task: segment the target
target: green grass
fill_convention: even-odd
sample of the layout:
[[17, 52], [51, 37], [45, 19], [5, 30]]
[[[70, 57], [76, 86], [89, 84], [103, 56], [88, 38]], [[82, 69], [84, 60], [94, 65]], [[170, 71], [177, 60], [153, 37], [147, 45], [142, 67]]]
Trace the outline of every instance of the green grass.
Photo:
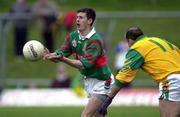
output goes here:
[[[80, 117], [81, 112], [83, 109], [83, 107], [0, 107], [0, 116], [3, 117]], [[127, 107], [122, 106], [118, 107], [111, 107], [109, 108], [109, 112], [108, 117], [145, 117], [160, 117], [159, 111], [158, 107], [143, 107], [139, 106]]]

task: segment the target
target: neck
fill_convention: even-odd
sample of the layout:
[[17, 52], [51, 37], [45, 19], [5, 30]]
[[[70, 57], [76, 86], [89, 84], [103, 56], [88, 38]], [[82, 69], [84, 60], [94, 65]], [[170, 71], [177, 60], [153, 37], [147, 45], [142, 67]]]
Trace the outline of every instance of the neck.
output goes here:
[[91, 28], [87, 28], [86, 30], [80, 31], [79, 29], [79, 31], [82, 36], [86, 36], [88, 33], [89, 35], [89, 33], [92, 29], [92, 27], [89, 27]]

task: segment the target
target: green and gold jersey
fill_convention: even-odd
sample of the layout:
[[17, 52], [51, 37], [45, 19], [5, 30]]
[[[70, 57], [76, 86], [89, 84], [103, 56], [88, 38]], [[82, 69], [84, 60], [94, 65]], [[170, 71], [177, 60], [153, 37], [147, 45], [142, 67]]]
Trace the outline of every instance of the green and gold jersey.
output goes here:
[[104, 80], [108, 79], [111, 75], [111, 71], [108, 65], [107, 64], [107, 60], [105, 52], [104, 44], [102, 39], [100, 35], [97, 33], [96, 32], [86, 39], [82, 39], [77, 31], [74, 31], [66, 36], [65, 40], [61, 48], [62, 49], [57, 49], [55, 52], [58, 54], [62, 53], [63, 55], [67, 57], [71, 55], [73, 55], [76, 60], [80, 60], [84, 66], [86, 68], [81, 70], [80, 69], [81, 74], [86, 76], [88, 77], [95, 78], [100, 80]]
[[132, 81], [136, 75], [136, 74], [140, 68], [141, 68], [151, 76], [158, 82], [164, 79], [170, 74], [175, 73], [179, 73], [180, 71], [180, 50], [174, 45], [164, 39], [153, 37], [140, 36], [136, 41], [131, 47], [126, 56], [126, 58], [125, 63], [123, 67], [119, 72], [116, 77], [116, 83], [117, 85], [121, 85], [121, 83], [128, 83]]

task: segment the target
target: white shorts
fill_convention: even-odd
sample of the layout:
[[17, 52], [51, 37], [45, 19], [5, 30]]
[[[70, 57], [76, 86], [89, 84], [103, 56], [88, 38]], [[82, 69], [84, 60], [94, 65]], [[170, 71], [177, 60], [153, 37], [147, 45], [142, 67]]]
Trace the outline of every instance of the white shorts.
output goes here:
[[164, 81], [159, 83], [159, 99], [165, 99], [167, 100], [180, 102], [180, 74], [172, 74], [168, 76], [166, 81], [164, 83]]
[[114, 78], [113, 74], [110, 75], [112, 76], [108, 79], [104, 81], [103, 80], [99, 80], [94, 78], [84, 78], [83, 80], [83, 84], [88, 96], [89, 97], [90, 97], [94, 94], [100, 94], [109, 95], [110, 92], [113, 84], [114, 82]]

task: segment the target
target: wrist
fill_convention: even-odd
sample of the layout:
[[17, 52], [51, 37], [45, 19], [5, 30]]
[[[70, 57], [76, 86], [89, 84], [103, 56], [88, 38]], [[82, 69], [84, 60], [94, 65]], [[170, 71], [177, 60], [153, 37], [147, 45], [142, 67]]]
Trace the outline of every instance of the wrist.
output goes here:
[[56, 49], [54, 53], [57, 55], [63, 55], [63, 53], [61, 49], [57, 49], [57, 51]]
[[114, 97], [107, 96], [109, 97], [106, 97], [110, 100], [113, 100]]

